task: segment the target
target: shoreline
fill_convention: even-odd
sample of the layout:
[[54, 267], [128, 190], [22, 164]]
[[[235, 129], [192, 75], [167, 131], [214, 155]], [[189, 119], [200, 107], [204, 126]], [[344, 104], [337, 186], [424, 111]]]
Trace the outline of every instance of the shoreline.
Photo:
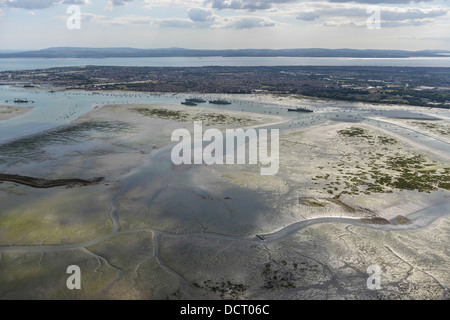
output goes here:
[[372, 102], [362, 101], [343, 100], [310, 96], [304, 96], [297, 94], [284, 94], [266, 92], [260, 93], [253, 92], [251, 93], [225, 93], [203, 92], [180, 92], [121, 90], [92, 90], [80, 88], [75, 88], [60, 86], [54, 86], [46, 84], [41, 84], [34, 87], [25, 87], [11, 83], [3, 83], [3, 85], [21, 88], [27, 90], [51, 91], [60, 92], [64, 92], [77, 91], [94, 93], [99, 94], [103, 93], [134, 94], [161, 95], [175, 95], [198, 96], [209, 96], [217, 98], [232, 99], [236, 99], [244, 101], [250, 101], [254, 102], [256, 98], [263, 98], [258, 100], [262, 103], [283, 105], [288, 107], [297, 102], [305, 101], [321, 103], [333, 105], [334, 104], [346, 104], [350, 107], [369, 107], [384, 110], [391, 110], [395, 109], [417, 111], [421, 111], [427, 114], [432, 112], [447, 113], [450, 109], [441, 107], [424, 106], [403, 104], [376, 103]]

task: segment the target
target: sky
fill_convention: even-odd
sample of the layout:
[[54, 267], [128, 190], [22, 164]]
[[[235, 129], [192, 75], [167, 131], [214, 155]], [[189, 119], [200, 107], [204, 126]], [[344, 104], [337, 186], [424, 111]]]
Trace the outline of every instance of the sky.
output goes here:
[[178, 47], [196, 49], [236, 49], [259, 48], [279, 49], [298, 48], [332, 48], [422, 50], [450, 50], [450, 0], [321, 0], [315, 1], [289, 0], [69, 0], [0, 0], [0, 50], [34, 50], [60, 46], [83, 47], [112, 47], [163, 48]]

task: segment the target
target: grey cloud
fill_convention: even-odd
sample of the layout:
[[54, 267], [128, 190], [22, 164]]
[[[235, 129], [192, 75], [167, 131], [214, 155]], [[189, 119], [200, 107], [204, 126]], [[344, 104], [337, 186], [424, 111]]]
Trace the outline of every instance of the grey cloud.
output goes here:
[[[395, 27], [407, 25], [412, 25], [414, 26], [421, 25], [433, 22], [432, 18], [441, 17], [445, 16], [448, 12], [446, 8], [425, 9], [413, 8], [402, 9], [385, 7], [379, 12], [384, 26], [389, 27]], [[346, 8], [340, 7], [333, 8], [332, 6], [327, 8], [322, 8], [310, 11], [301, 12], [297, 16], [298, 20], [312, 21], [321, 17], [332, 18], [340, 17], [347, 18], [354, 18], [362, 20], [366, 19], [369, 15], [366, 10], [366, 8], [360, 7], [350, 7]]]
[[214, 18], [214, 12], [212, 9], [206, 8], [190, 8], [188, 11], [188, 15], [191, 20], [195, 22], [203, 22], [212, 21]]
[[252, 11], [257, 10], [263, 10], [272, 8], [273, 3], [274, 4], [302, 2], [298, 0], [274, 0], [276, 1], [270, 0], [207, 0], [207, 2], [212, 3], [212, 7], [216, 9], [239, 9]]
[[134, 0], [110, 0], [109, 3], [109, 5], [116, 6], [123, 6], [129, 3], [134, 2], [136, 1]]
[[447, 14], [447, 10], [443, 8], [439, 9], [425, 10], [418, 9], [412, 8], [414, 9], [408, 9], [405, 11], [397, 11], [399, 12], [391, 11], [387, 11], [385, 10], [381, 11], [382, 19], [391, 21], [395, 20], [414, 19], [432, 18], [437, 17], [444, 16]]
[[[282, 4], [294, 3], [307, 2], [307, 0], [206, 0], [207, 3], [211, 3], [213, 8], [218, 9], [237, 9], [253, 11], [256, 10], [264, 10], [272, 8], [273, 5]], [[328, 0], [328, 2], [335, 3], [353, 3], [370, 4], [374, 5], [379, 4], [403, 4], [425, 2], [431, 2], [436, 0]]]
[[320, 18], [320, 12], [316, 11], [310, 11], [308, 12], [304, 12], [300, 13], [297, 17], [298, 20], [311, 21], [315, 20], [316, 19]]

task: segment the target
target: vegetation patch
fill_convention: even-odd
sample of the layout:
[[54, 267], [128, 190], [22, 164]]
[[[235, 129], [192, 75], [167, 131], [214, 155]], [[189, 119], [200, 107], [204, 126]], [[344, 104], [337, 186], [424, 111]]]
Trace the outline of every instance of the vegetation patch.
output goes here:
[[410, 122], [413, 124], [430, 131], [444, 136], [450, 136], [450, 126], [434, 121], [435, 122], [415, 121], [414, 122]]
[[369, 144], [373, 145], [377, 143], [382, 144], [387, 144], [389, 145], [398, 143], [397, 142], [397, 140], [393, 138], [383, 135], [379, 135], [375, 136], [370, 134], [369, 133], [368, 131], [362, 128], [356, 127], [352, 127], [348, 129], [338, 130], [338, 134], [343, 137], [354, 137], [366, 139]]
[[213, 124], [237, 124], [242, 125], [251, 122], [251, 119], [243, 117], [235, 117], [222, 114], [218, 113], [202, 113], [194, 115], [190, 114], [190, 113], [178, 110], [173, 110], [157, 108], [150, 109], [146, 108], [134, 108], [132, 110], [141, 114], [148, 117], [164, 119], [173, 120], [181, 122], [187, 122], [200, 121], [205, 122], [206, 125]]
[[215, 282], [210, 280], [206, 280], [201, 284], [194, 282], [192, 286], [199, 288], [208, 290], [219, 295], [221, 299], [238, 299], [248, 288], [243, 284], [237, 284], [227, 280], [227, 281], [223, 280], [219, 282]]
[[370, 218], [362, 218], [361, 221], [368, 224], [390, 224], [390, 223], [387, 219], [380, 217], [374, 217]]
[[[394, 145], [399, 143], [396, 139], [383, 135], [376, 134], [359, 127], [352, 127], [347, 129], [339, 130], [338, 134], [345, 144], [359, 147], [359, 152], [353, 153], [341, 153], [339, 163], [330, 163], [331, 167], [328, 173], [312, 177], [316, 184], [321, 184], [324, 191], [336, 200], [343, 194], [355, 195], [377, 193], [391, 193], [395, 190], [413, 190], [421, 192], [430, 192], [436, 190], [450, 190], [450, 171], [447, 165], [438, 163], [430, 160], [423, 154], [402, 152], [401, 146], [396, 146], [397, 152], [388, 154], [387, 145]], [[327, 171], [321, 165], [321, 171]]]
[[395, 222], [396, 220], [397, 224], [406, 224], [411, 222], [411, 220], [406, 217], [405, 217], [401, 215], [397, 215], [399, 216], [395, 217]]
[[290, 288], [296, 288], [295, 281], [297, 278], [298, 270], [296, 273], [296, 269], [298, 269], [298, 264], [294, 263], [289, 267], [287, 262], [283, 260], [281, 263], [275, 261], [266, 263], [263, 270], [262, 274], [264, 279], [265, 279], [263, 287], [267, 289]]
[[300, 197], [299, 199], [299, 203], [305, 205], [313, 207], [325, 207], [326, 205], [326, 203], [324, 203], [317, 201], [313, 198]]

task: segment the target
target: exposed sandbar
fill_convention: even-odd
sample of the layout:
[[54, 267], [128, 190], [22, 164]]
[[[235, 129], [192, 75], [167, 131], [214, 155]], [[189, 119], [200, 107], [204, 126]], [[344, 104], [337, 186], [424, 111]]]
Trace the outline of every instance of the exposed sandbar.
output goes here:
[[10, 106], [0, 105], [0, 121], [8, 120], [11, 119], [19, 117], [24, 115], [31, 111], [34, 107], [20, 107]]

